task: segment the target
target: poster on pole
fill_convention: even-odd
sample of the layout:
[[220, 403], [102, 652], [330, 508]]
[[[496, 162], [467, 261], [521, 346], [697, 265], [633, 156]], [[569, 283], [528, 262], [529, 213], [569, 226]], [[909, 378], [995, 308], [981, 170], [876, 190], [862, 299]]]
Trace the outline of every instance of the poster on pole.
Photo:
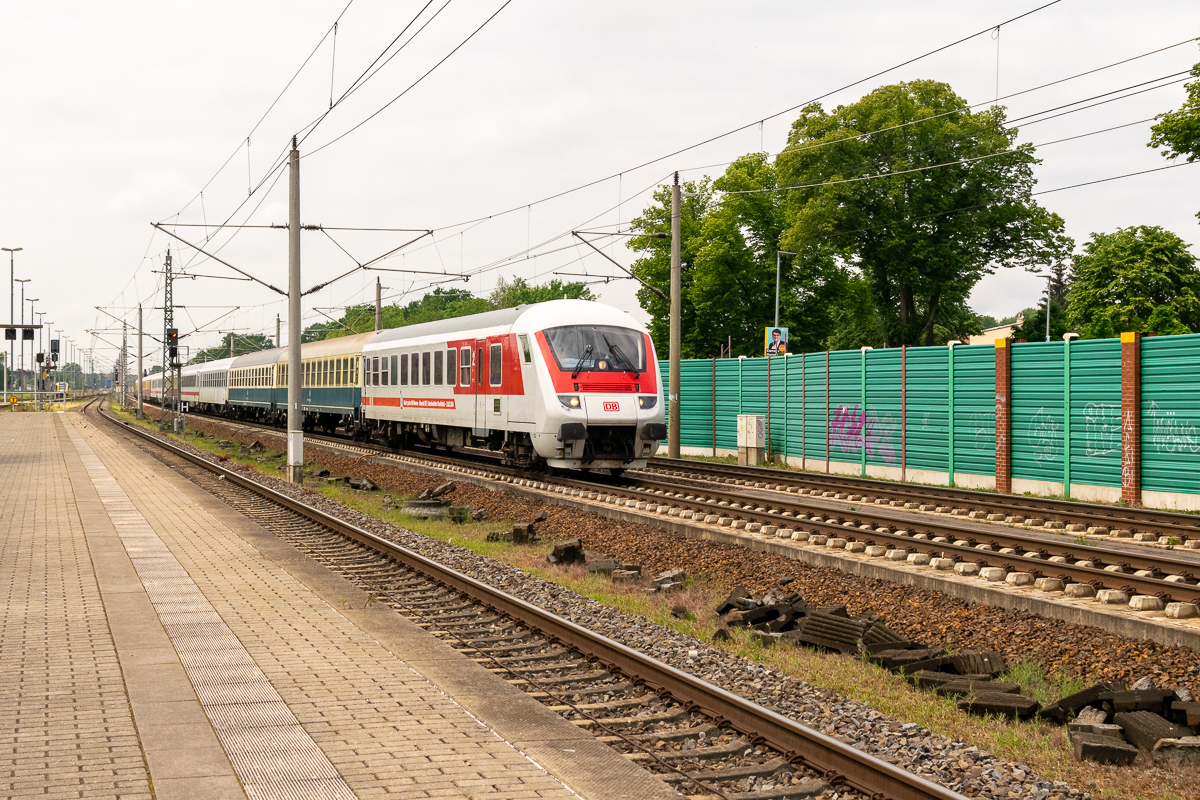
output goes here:
[[765, 327], [765, 335], [764, 356], [781, 356], [787, 354], [789, 328], [785, 327], [769, 327]]

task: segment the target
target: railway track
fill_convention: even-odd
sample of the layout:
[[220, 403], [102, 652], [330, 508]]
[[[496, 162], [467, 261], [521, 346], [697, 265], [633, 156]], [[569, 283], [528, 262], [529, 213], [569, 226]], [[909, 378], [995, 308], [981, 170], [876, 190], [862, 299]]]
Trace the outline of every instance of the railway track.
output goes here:
[[[921, 486], [913, 496], [903, 497], [909, 486], [871, 496], [863, 486], [831, 488], [837, 481], [804, 486], [809, 477], [766, 468], [743, 468], [654, 458], [648, 471], [631, 471], [619, 479], [596, 475], [586, 479], [533, 475], [484, 460], [413, 451], [398, 453], [380, 445], [351, 442], [339, 436], [305, 435], [322, 445], [344, 452], [375, 456], [400, 466], [413, 461], [456, 471], [472, 471], [518, 484], [644, 509], [653, 508], [674, 517], [724, 525], [734, 529], [791, 530], [791, 537], [837, 549], [885, 548], [890, 558], [921, 556], [972, 564], [980, 571], [991, 566], [1037, 578], [1057, 578], [1065, 584], [1088, 584], [1096, 591], [1113, 588], [1131, 595], [1149, 595], [1166, 602], [1200, 602], [1200, 553], [1152, 548], [1119, 541], [1079, 539], [1007, 525], [990, 524], [972, 519], [948, 498], [936, 499]], [[999, 504], [1010, 499], [1028, 509], [1035, 499], [948, 490]], [[277, 434], [276, 429], [258, 424], [211, 418], [222, 425]], [[918, 506], [951, 514], [908, 514], [903, 507], [917, 503], [916, 494], [928, 494]], [[1151, 517], [1193, 519], [1187, 515], [1146, 511]], [[1104, 512], [1143, 512], [1119, 507], [1093, 506]], [[889, 491], [896, 485], [881, 481], [860, 481]], [[1063, 501], [1046, 502], [1069, 508], [1079, 504]], [[1200, 529], [1192, 526], [1193, 535], [1200, 539]]]
[[654, 458], [648, 463], [648, 471], [658, 474], [752, 486], [771, 486], [785, 492], [875, 503], [885, 503], [914, 508], [944, 508], [964, 516], [1078, 532], [1101, 528], [1122, 538], [1128, 537], [1157, 542], [1173, 537], [1179, 545], [1200, 537], [1200, 517], [1188, 514], [1141, 508], [1029, 497], [943, 487], [924, 486], [841, 475], [808, 473], [768, 468], [712, 464], [682, 459]]
[[222, 467], [104, 413], [100, 403], [92, 413], [252, 519], [359, 585], [378, 599], [525, 691], [689, 796], [733, 800], [790, 800], [797, 798], [845, 796], [848, 789], [865, 797], [901, 800], [961, 800], [962, 796], [578, 625]]

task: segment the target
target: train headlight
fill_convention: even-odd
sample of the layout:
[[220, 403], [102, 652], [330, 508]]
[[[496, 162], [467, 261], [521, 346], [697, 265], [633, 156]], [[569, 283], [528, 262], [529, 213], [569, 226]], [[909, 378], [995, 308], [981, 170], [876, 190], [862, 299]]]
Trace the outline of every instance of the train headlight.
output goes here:
[[576, 409], [580, 408], [580, 398], [576, 395], [558, 395], [558, 399], [563, 406], [570, 409]]
[[638, 400], [640, 409], [652, 409], [656, 406], [659, 398], [656, 394], [652, 396], [639, 396]]

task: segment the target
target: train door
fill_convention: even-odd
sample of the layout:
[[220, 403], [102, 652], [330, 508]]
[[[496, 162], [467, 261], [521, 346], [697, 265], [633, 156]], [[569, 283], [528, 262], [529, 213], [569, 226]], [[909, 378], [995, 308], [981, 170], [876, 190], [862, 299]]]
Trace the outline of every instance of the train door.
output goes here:
[[475, 421], [473, 433], [476, 437], [486, 437], [488, 433], [489, 396], [487, 392], [487, 376], [486, 363], [487, 343], [485, 339], [478, 339], [475, 344], [475, 352], [474, 356], [475, 364], [473, 387], [473, 392], [475, 400]]

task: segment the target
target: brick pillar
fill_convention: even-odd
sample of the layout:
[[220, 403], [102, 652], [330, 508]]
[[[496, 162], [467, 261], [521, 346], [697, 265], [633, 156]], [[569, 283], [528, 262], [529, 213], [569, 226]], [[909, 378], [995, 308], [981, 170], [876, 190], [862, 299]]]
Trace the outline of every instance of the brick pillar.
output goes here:
[[1011, 453], [1011, 437], [1012, 425], [1011, 358], [1013, 338], [995, 339], [995, 435], [996, 455], [995, 468], [996, 488], [999, 493], [1012, 493]]
[[1122, 466], [1122, 481], [1121, 494], [1122, 500], [1131, 505], [1141, 505], [1141, 440], [1140, 347], [1143, 334], [1138, 332], [1122, 332], [1121, 337], [1121, 383], [1122, 413], [1121, 420]]

